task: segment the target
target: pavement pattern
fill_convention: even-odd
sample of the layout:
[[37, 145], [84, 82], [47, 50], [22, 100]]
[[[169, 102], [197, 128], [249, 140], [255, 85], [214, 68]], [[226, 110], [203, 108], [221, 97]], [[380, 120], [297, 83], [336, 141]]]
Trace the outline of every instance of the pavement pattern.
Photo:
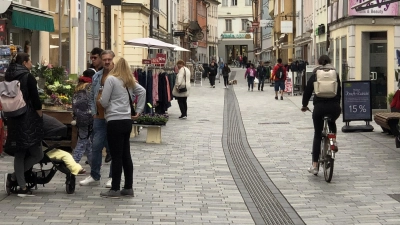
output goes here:
[[[139, 136], [132, 139], [131, 150], [134, 166], [134, 198], [108, 199], [98, 196], [105, 188], [109, 166], [103, 164], [101, 187], [77, 187], [75, 193], [71, 195], [65, 193], [65, 176], [58, 172], [50, 183], [34, 192], [36, 196], [23, 198], [8, 196], [0, 189], [0, 224], [142, 224], [256, 224], [237, 186], [229, 168], [224, 152], [222, 137], [224, 125], [224, 95], [226, 91], [235, 91], [248, 143], [255, 157], [269, 178], [290, 205], [306, 224], [400, 224], [400, 203], [388, 195], [400, 194], [399, 180], [400, 176], [400, 152], [395, 146], [393, 137], [381, 133], [381, 128], [374, 123], [375, 131], [368, 133], [338, 133], [339, 152], [336, 156], [334, 175], [331, 183], [326, 183], [322, 175], [314, 176], [308, 173], [307, 169], [311, 163], [311, 149], [313, 133], [311, 113], [300, 112], [301, 96], [289, 96], [285, 94], [284, 100], [275, 100], [272, 87], [267, 86], [261, 91], [248, 92], [243, 70], [235, 69], [238, 85], [231, 86], [229, 90], [223, 89], [223, 84], [217, 81], [216, 88], [209, 88], [207, 81], [201, 86], [192, 87], [188, 103], [188, 120], [179, 120], [180, 113], [177, 102], [173, 101], [169, 112], [170, 120], [162, 132], [162, 144], [144, 144], [147, 129], [143, 129]], [[3, 179], [4, 173], [12, 171], [13, 165], [11, 157], [0, 158], [0, 185], [4, 185]], [[339, 117], [338, 130], [344, 125]], [[82, 165], [88, 170], [88, 166], [82, 161]], [[85, 178], [78, 177], [77, 182]]]

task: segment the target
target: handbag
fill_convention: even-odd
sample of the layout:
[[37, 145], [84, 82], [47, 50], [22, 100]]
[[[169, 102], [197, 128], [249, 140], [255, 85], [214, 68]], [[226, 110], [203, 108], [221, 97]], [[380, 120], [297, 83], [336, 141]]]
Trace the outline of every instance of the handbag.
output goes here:
[[136, 115], [135, 108], [134, 108], [132, 99], [129, 91], [127, 87], [126, 86], [127, 93], [128, 91], [129, 100], [131, 111], [131, 116], [135, 116]]
[[178, 92], [181, 93], [187, 92], [186, 83], [186, 71], [184, 67], [184, 73], [185, 87], [183, 88], [178, 88]]

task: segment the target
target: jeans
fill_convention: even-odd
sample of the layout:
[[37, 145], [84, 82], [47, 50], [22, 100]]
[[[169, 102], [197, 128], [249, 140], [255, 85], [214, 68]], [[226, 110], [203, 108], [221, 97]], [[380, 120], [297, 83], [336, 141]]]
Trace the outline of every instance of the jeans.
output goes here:
[[209, 79], [210, 83], [211, 86], [215, 86], [215, 82], [216, 76], [214, 75], [209, 75]]
[[228, 82], [229, 76], [223, 76], [224, 80], [224, 86], [228, 86]]
[[328, 123], [329, 128], [333, 133], [337, 133], [337, 129], [336, 124], [335, 122], [340, 115], [341, 111], [340, 104], [337, 102], [321, 102], [314, 105], [314, 109], [312, 117], [313, 118], [314, 130], [314, 135], [312, 151], [312, 156], [313, 162], [318, 162], [319, 157], [321, 149], [321, 144], [323, 125], [324, 121], [323, 120], [324, 116], [330, 116], [331, 120]]
[[25, 175], [23, 174], [30, 169], [43, 158], [44, 154], [42, 150], [40, 145], [35, 145], [26, 149], [19, 151], [16, 152], [14, 156], [14, 169], [15, 173], [13, 175], [13, 180], [17, 180], [18, 184], [22, 190], [26, 187]]
[[[107, 127], [106, 120], [104, 119], [99, 119], [95, 118], [93, 122], [93, 136], [92, 153], [91, 174], [92, 178], [95, 180], [99, 180], [101, 177], [100, 171], [102, 163], [102, 151], [104, 147], [109, 149], [107, 138]], [[113, 162], [112, 160], [110, 167], [110, 173], [109, 177], [111, 177], [112, 171], [112, 166]]]
[[250, 90], [250, 86], [253, 91], [254, 81], [255, 77], [247, 76], [248, 85], [248, 89]]
[[84, 127], [80, 127], [79, 129], [78, 127], [78, 139], [73, 155], [75, 162], [79, 163], [85, 152], [87, 156], [87, 162], [88, 160], [90, 166], [92, 162], [92, 136], [90, 133], [90, 128], [88, 127], [82, 128]]
[[181, 113], [182, 116], [187, 116], [187, 97], [176, 97], [178, 102], [178, 103]]
[[130, 151], [130, 136], [132, 128], [132, 123], [130, 119], [126, 120], [112, 120], [107, 123], [107, 137], [110, 148], [111, 155], [113, 164], [112, 165], [112, 185], [111, 190], [120, 190], [121, 177], [123, 168], [125, 179], [124, 189], [132, 189], [133, 181], [133, 164]]
[[261, 86], [261, 90], [263, 90], [265, 79], [265, 77], [260, 77], [262, 76], [259, 77], [258, 90], [260, 90], [260, 86]]

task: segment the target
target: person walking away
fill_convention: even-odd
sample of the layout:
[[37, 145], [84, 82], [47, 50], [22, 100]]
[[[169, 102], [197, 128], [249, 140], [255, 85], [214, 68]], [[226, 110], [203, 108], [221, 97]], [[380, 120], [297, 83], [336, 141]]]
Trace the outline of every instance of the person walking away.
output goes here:
[[224, 78], [224, 84], [225, 88], [228, 88], [228, 84], [229, 74], [231, 71], [228, 65], [226, 64], [225, 64], [222, 70], [223, 80]]
[[271, 71], [272, 69], [270, 65], [270, 61], [266, 61], [264, 65], [266, 70], [266, 75], [265, 79], [267, 83], [270, 83], [271, 75]]
[[[85, 153], [90, 166], [92, 159], [91, 155], [92, 153], [92, 141], [93, 117], [90, 110], [89, 100], [89, 96], [91, 88], [92, 78], [96, 71], [92, 68], [91, 68], [83, 72], [83, 76], [79, 78], [79, 82], [75, 90], [72, 103], [73, 115], [74, 123], [77, 127], [78, 137], [77, 143], [75, 149], [73, 153], [73, 158], [78, 164]], [[87, 172], [85, 170], [81, 170], [79, 174], [83, 174]]]
[[[218, 63], [218, 75], [220, 79], [220, 76], [222, 76], [222, 70], [224, 67], [224, 62], [222, 58], [221, 57]], [[220, 84], [220, 80], [219, 78], [219, 82]]]
[[278, 100], [278, 91], [280, 94], [280, 99], [283, 100], [283, 94], [285, 87], [285, 82], [287, 74], [285, 67], [282, 64], [282, 59], [280, 58], [278, 58], [277, 63], [273, 69], [274, 79], [275, 85], [274, 83], [275, 93], [275, 99]]
[[31, 190], [26, 187], [26, 182], [24, 173], [32, 168], [34, 164], [38, 163], [43, 157], [43, 152], [41, 148], [41, 144], [44, 135], [43, 128], [43, 123], [42, 104], [39, 97], [37, 86], [37, 82], [35, 78], [30, 72], [32, 65], [29, 54], [25, 53], [18, 53], [12, 60], [5, 74], [5, 81], [10, 82], [16, 80], [20, 82], [20, 89], [27, 107], [26, 108], [26, 112], [18, 116], [6, 115], [7, 131], [8, 133], [4, 151], [8, 154], [14, 157], [14, 173], [5, 175], [5, 183], [7, 194], [11, 194], [11, 187], [13, 183], [17, 182], [20, 188], [17, 193], [19, 197], [31, 196], [33, 195]]
[[258, 91], [260, 91], [260, 87], [261, 87], [261, 91], [263, 91], [264, 85], [265, 80], [267, 75], [267, 70], [265, 66], [264, 68], [264, 63], [261, 61], [259, 66], [257, 68], [257, 77], [259, 80], [258, 87]]
[[246, 68], [245, 67], [247, 68], [247, 60], [248, 60], [247, 56], [244, 55], [242, 59], [242, 68]]
[[[180, 59], [177, 63], [179, 70], [178, 74], [177, 74], [175, 86], [172, 93], [175, 98], [177, 99], [179, 107], [181, 112], [181, 117], [180, 115], [179, 119], [187, 119], [187, 99], [190, 93], [190, 70], [186, 67], [184, 61]], [[186, 91], [183, 89], [186, 88]]]
[[215, 59], [213, 59], [209, 66], [208, 71], [208, 72], [211, 88], [215, 88], [215, 82], [216, 76], [218, 72], [218, 66], [215, 62]]
[[248, 90], [249, 92], [251, 87], [251, 91], [253, 91], [254, 81], [254, 80], [256, 76], [257, 71], [254, 69], [254, 65], [252, 64], [250, 64], [250, 67], [246, 70], [245, 75], [245, 80], [247, 77], [248, 85]]
[[[114, 59], [114, 66], [105, 80], [103, 92], [98, 102], [105, 108], [105, 118], [107, 122], [107, 138], [109, 145], [112, 158], [112, 184], [110, 190], [100, 193], [101, 197], [118, 198], [121, 196], [134, 196], [133, 187], [133, 164], [130, 149], [130, 136], [132, 129], [132, 121], [137, 119], [144, 109], [146, 99], [146, 91], [135, 79], [131, 72], [129, 64], [124, 58]], [[137, 96], [137, 104], [135, 113], [131, 111], [131, 103], [132, 95]], [[120, 188], [122, 168], [124, 172], [125, 181], [122, 191]]]
[[[92, 81], [92, 85], [89, 97], [90, 97], [89, 102], [90, 107], [93, 118], [93, 134], [92, 153], [91, 174], [85, 179], [78, 183], [82, 186], [96, 186], [100, 185], [100, 180], [101, 176], [100, 172], [102, 163], [102, 151], [104, 147], [108, 149], [107, 133], [107, 129], [105, 117], [104, 112], [104, 107], [97, 100], [101, 98], [104, 85], [105, 81], [109, 73], [113, 68], [113, 59], [115, 56], [114, 52], [110, 50], [104, 50], [100, 56], [102, 60], [103, 65], [103, 69], [99, 71], [93, 76]], [[106, 187], [111, 187], [112, 177], [112, 164], [111, 162], [110, 167], [109, 179], [106, 184]]]
[[[337, 132], [336, 121], [340, 115], [341, 111], [340, 103], [341, 97], [341, 85], [339, 75], [331, 64], [331, 59], [326, 55], [322, 55], [318, 60], [319, 66], [313, 70], [312, 74], [308, 81], [303, 95], [301, 111], [305, 112], [305, 111], [309, 110], [307, 106], [314, 91], [315, 93], [313, 100], [314, 107], [312, 116], [314, 127], [314, 136], [312, 150], [312, 166], [307, 170], [311, 173], [315, 175], [318, 173], [318, 162], [321, 149], [321, 144], [323, 125], [323, 119], [326, 115], [330, 117], [328, 124], [330, 131], [336, 135]], [[336, 139], [335, 137], [333, 141], [336, 148], [334, 151], [338, 151]], [[319, 82], [326, 84], [322, 85], [317, 85], [318, 89], [316, 91], [314, 84], [318, 84]], [[320, 81], [320, 77], [324, 77], [324, 81]]]

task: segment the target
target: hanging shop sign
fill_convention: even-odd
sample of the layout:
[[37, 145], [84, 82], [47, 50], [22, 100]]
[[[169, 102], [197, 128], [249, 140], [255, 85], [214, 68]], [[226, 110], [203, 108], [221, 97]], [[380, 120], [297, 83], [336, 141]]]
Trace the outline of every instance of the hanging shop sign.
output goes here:
[[380, 3], [385, 2], [385, 4], [381, 5], [371, 8], [359, 11], [355, 11], [357, 10], [351, 8], [355, 5], [360, 4], [360, 0], [349, 0], [348, 3], [348, 15], [351, 16], [398, 16], [398, 8], [399, 4], [398, 2], [386, 3], [386, 1], [380, 0], [374, 0], [369, 3], [368, 3], [364, 6], [367, 6], [374, 5]]
[[173, 34], [174, 37], [184, 37], [186, 33], [185, 31], [175, 31]]
[[274, 20], [260, 20], [260, 27], [268, 27], [272, 28], [274, 25]]
[[318, 27], [317, 29], [316, 27], [315, 34], [317, 36], [327, 33], [326, 32], [325, 26], [324, 24], [320, 24]]
[[142, 59], [142, 64], [147, 65], [151, 64], [152, 62], [152, 60], [150, 59]]
[[252, 27], [254, 28], [258, 28], [260, 24], [259, 22], [255, 21], [252, 22]]
[[190, 46], [188, 46], [192, 49], [194, 49], [198, 48], [198, 42], [190, 42]]
[[245, 36], [250, 34], [248, 34], [242, 33], [244, 34], [221, 34], [221, 37], [224, 38], [240, 39], [243, 39], [247, 37]]
[[281, 33], [285, 33], [290, 34], [288, 33], [293, 33], [293, 21], [281, 21]]
[[153, 64], [157, 66], [164, 66], [166, 62], [166, 54], [157, 53], [155, 58], [152, 58], [151, 60], [151, 64]]

